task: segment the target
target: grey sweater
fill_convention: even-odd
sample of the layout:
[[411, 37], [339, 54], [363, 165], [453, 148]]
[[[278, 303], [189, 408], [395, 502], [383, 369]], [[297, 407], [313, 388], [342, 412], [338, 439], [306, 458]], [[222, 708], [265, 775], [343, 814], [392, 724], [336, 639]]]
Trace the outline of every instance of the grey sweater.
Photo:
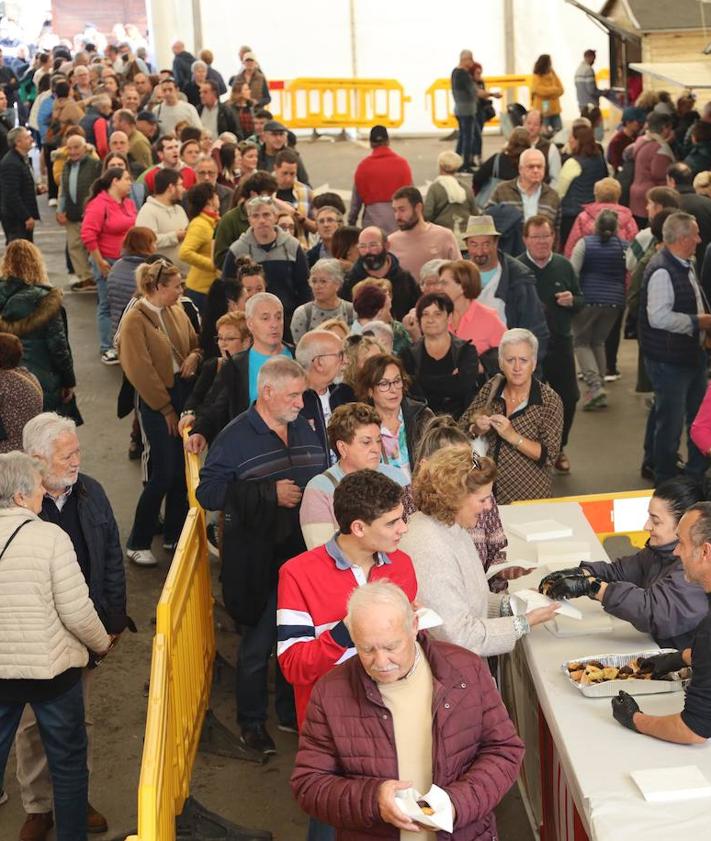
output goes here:
[[458, 525], [449, 526], [417, 511], [408, 522], [408, 532], [403, 536], [399, 548], [412, 558], [418, 581], [418, 601], [436, 611], [443, 619], [443, 625], [432, 630], [434, 636], [464, 647], [481, 656], [492, 656], [512, 651], [519, 636], [513, 616], [501, 616], [503, 595], [491, 593], [476, 549], [467, 531]]

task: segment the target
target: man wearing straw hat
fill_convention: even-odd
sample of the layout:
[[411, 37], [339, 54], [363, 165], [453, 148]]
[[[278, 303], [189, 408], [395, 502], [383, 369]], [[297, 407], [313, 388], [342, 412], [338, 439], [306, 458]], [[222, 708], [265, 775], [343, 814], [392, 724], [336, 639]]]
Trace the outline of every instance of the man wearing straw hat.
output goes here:
[[544, 358], [549, 335], [543, 307], [537, 293], [535, 277], [530, 269], [518, 260], [500, 251], [498, 247], [500, 234], [496, 229], [493, 218], [487, 215], [469, 217], [467, 228], [462, 238], [470, 260], [477, 266], [480, 274], [482, 290], [478, 298], [479, 302], [494, 309], [508, 328], [525, 328], [533, 332], [539, 342], [539, 359]]

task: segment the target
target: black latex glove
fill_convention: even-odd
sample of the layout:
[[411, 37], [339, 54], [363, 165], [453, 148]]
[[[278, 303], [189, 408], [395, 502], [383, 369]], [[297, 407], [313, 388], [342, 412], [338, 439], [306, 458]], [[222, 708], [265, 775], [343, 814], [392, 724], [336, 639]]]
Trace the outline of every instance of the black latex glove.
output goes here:
[[683, 659], [681, 651], [675, 651], [639, 659], [639, 667], [642, 672], [652, 672], [653, 678], [660, 678], [665, 676], [670, 672], [674, 672], [686, 667], [687, 665]]
[[621, 725], [635, 732], [639, 732], [633, 721], [633, 717], [635, 713], [640, 712], [640, 708], [634, 698], [626, 692], [620, 690], [617, 697], [613, 697], [611, 701], [613, 716]]
[[546, 585], [551, 585], [565, 576], [579, 575], [582, 572], [580, 567], [565, 569], [553, 572], [543, 577], [540, 581], [538, 591], [544, 594]]
[[577, 574], [564, 576], [553, 582], [547, 594], [551, 598], [555, 600], [570, 598], [574, 598], [591, 595], [591, 585], [592, 581], [587, 574], [581, 574], [578, 570]]

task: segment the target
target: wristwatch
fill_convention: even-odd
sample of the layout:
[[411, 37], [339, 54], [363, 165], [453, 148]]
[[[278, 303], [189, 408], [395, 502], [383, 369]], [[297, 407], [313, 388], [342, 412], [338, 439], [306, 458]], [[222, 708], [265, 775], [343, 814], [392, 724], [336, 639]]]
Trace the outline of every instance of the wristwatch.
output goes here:
[[589, 597], [594, 600], [597, 600], [597, 596], [600, 590], [601, 586], [603, 582], [598, 578], [594, 578], [590, 585]]

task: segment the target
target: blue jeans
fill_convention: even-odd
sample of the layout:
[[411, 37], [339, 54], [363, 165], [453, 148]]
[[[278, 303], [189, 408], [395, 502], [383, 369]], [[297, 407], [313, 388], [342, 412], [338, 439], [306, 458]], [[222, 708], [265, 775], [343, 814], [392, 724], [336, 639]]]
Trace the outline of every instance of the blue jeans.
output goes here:
[[[101, 353], [112, 348], [113, 334], [109, 301], [107, 280], [101, 273], [93, 258], [90, 258], [90, 263], [97, 286], [97, 330], [99, 338], [100, 349]], [[111, 266], [117, 261], [109, 258], [104, 258]]]
[[307, 841], [336, 841], [336, 829], [324, 823], [315, 818], [311, 817], [309, 819], [307, 834]]
[[474, 123], [473, 142], [472, 152], [474, 157], [481, 158], [483, 142], [483, 129], [484, 125], [483, 118], [483, 113], [480, 108], [477, 112]]
[[[147, 446], [150, 462], [149, 478], [143, 489], [137, 505], [132, 529], [126, 545], [131, 549], [150, 549], [163, 500], [165, 496], [164, 539], [166, 543], [177, 543], [188, 509], [182, 438], [169, 434], [164, 415], [150, 408], [143, 400], [139, 399], [139, 416], [143, 440]], [[174, 387], [169, 390], [173, 407], [179, 416], [192, 387], [178, 378]]]
[[698, 361], [695, 367], [685, 367], [657, 361], [645, 357], [645, 366], [654, 390], [654, 406], [653, 459], [656, 485], [676, 475], [676, 457], [685, 421], [686, 422], [688, 455], [685, 473], [695, 478], [702, 478], [709, 464], [708, 459], [701, 453], [688, 435], [688, 430], [696, 415], [703, 399], [707, 385], [706, 357], [700, 348]]
[[[71, 688], [61, 695], [51, 700], [31, 704], [36, 717], [52, 780], [55, 818], [56, 822], [55, 841], [86, 841], [88, 797], [87, 742], [85, 725], [82, 683], [79, 679]], [[0, 788], [8, 757], [25, 703], [0, 703]]]
[[474, 140], [475, 124], [475, 116], [456, 116], [459, 128], [459, 134], [457, 142], [456, 151], [462, 157], [465, 166], [470, 166], [472, 162]]
[[[268, 709], [268, 690], [267, 685], [268, 665], [276, 640], [276, 588], [270, 594], [264, 610], [257, 624], [253, 626], [242, 626], [242, 635], [237, 660], [236, 673], [236, 695], [238, 723], [243, 729], [266, 722]], [[296, 720], [293, 689], [284, 677], [276, 660], [275, 669], [275, 709], [280, 723], [291, 724]]]
[[559, 114], [544, 116], [542, 121], [544, 126], [548, 127], [555, 133], [559, 132], [563, 127], [561, 118]]

